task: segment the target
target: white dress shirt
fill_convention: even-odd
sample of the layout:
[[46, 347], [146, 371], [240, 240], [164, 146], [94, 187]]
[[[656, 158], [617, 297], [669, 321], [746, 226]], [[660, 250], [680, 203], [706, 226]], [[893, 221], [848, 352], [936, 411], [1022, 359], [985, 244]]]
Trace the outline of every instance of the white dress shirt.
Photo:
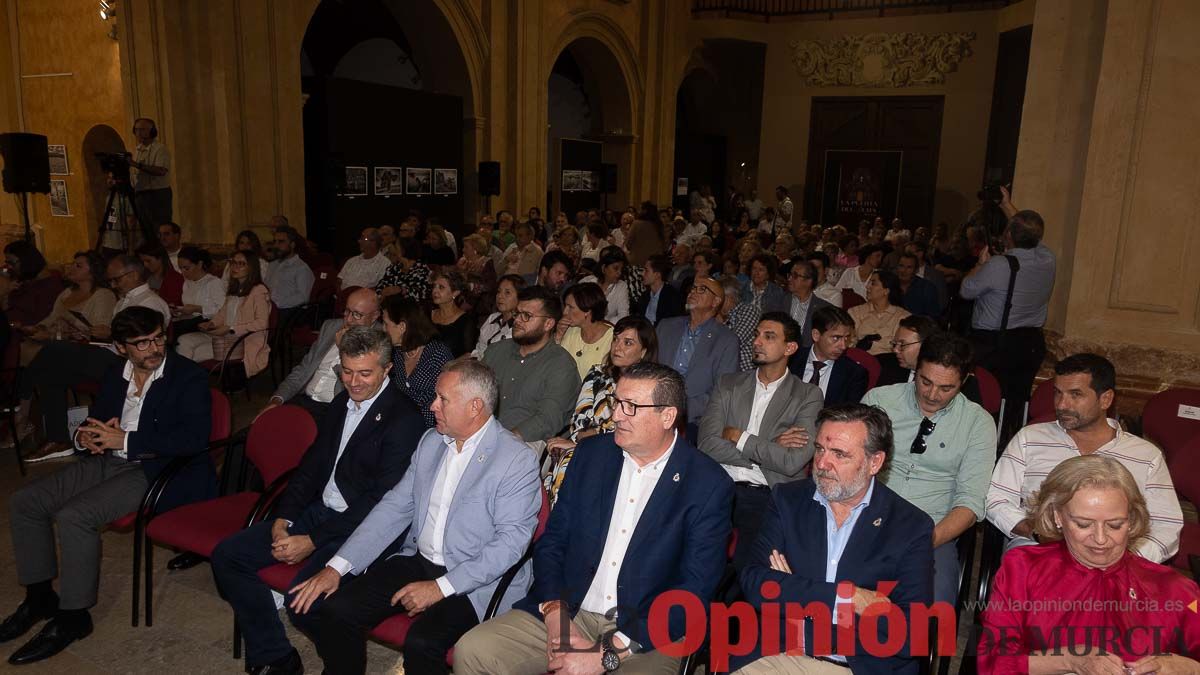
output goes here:
[[133, 364], [127, 361], [124, 368], [123, 375], [128, 383], [125, 400], [123, 404], [120, 422], [120, 428], [126, 432], [121, 450], [113, 450], [112, 454], [123, 459], [127, 459], [128, 445], [130, 433], [137, 431], [143, 403], [154, 381], [160, 379], [163, 375], [167, 358], [163, 358], [162, 362], [145, 382], [139, 396], [133, 377]]
[[[745, 445], [750, 437], [759, 435], [763, 418], [769, 405], [780, 385], [790, 373], [786, 369], [782, 376], [770, 383], [764, 384], [758, 376], [760, 371], [756, 370], [754, 381], [754, 394], [750, 416], [746, 429], [742, 432], [736, 445], [739, 451], [743, 451]], [[723, 464], [722, 466], [734, 481], [741, 481], [766, 486], [768, 482], [759, 465], [755, 464], [749, 468]]]
[[340, 351], [335, 342], [325, 354], [305, 389], [306, 394], [315, 401], [329, 403], [334, 397], [337, 383], [339, 376], [335, 367], [340, 364]]
[[835, 306], [841, 308], [842, 306], [842, 295], [841, 290], [827, 280], [826, 282], [814, 290], [813, 294]]
[[[605, 543], [598, 569], [581, 604], [582, 610], [608, 616], [609, 612], [616, 607], [618, 578], [633, 534], [648, 502], [673, 452], [678, 436], [677, 431], [670, 447], [659, 459], [640, 467], [628, 453], [623, 452], [624, 457]], [[631, 642], [630, 638], [617, 631], [616, 636], [626, 644]]]
[[376, 253], [376, 255], [369, 259], [364, 258], [361, 254], [348, 259], [345, 263], [338, 276], [342, 283], [342, 289], [354, 286], [373, 289], [379, 284], [391, 263], [387, 257], [380, 253]]
[[164, 316], [164, 326], [169, 325], [171, 318], [169, 305], [147, 284], [142, 284], [128, 292], [116, 302], [113, 312], [114, 317], [123, 310], [132, 306], [146, 307], [159, 312]]
[[182, 305], [196, 305], [202, 308], [200, 313], [203, 318], [210, 319], [221, 309], [225, 302], [227, 284], [222, 283], [220, 279], [211, 274], [206, 274], [198, 281], [184, 280], [182, 292]]
[[820, 372], [819, 386], [822, 392], [823, 396], [826, 394], [834, 361], [830, 359], [818, 359], [815, 353], [815, 349], [810, 348], [806, 357], [802, 382], [809, 383], [812, 376], [814, 368], [813, 363], [816, 360], [821, 360], [824, 364]]
[[335, 481], [337, 466], [345, 450], [347, 444], [357, 428], [385, 387], [390, 386], [390, 380], [385, 380], [375, 394], [368, 399], [360, 403], [351, 399], [347, 399], [347, 408], [335, 462], [322, 494], [322, 500], [325, 506], [337, 512], [344, 512], [348, 506]]

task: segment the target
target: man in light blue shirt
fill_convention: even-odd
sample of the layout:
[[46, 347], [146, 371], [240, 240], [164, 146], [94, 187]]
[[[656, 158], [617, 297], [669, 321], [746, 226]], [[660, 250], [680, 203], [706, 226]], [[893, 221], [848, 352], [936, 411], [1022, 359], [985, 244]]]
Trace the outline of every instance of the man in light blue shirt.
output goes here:
[[273, 241], [277, 256], [270, 266], [264, 282], [270, 291], [272, 302], [281, 310], [288, 310], [308, 302], [314, 281], [314, 275], [309, 267], [297, 254], [297, 247], [301, 236], [289, 225], [276, 228]]

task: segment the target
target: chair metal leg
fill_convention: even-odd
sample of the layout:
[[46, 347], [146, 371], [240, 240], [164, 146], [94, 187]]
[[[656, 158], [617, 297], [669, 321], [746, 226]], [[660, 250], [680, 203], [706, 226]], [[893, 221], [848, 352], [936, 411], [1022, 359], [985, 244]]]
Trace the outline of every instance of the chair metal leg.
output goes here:
[[233, 655], [234, 659], [240, 659], [242, 656], [241, 652], [242, 650], [242, 637], [238, 620], [235, 615], [233, 626]]
[[145, 556], [145, 622], [145, 627], [151, 627], [153, 619], [152, 615], [153, 593], [153, 551], [154, 547], [153, 542], [147, 539], [144, 546]]
[[12, 437], [14, 450], [19, 470], [20, 476], [26, 476], [27, 472], [24, 459], [22, 453], [21, 443], [18, 434], [18, 426], [16, 420], [15, 411], [14, 413], [11, 408], [7, 416]]
[[135, 524], [133, 548], [132, 590], [131, 619], [132, 627], [138, 627], [139, 623], [140, 580], [142, 550], [144, 535], [140, 515]]

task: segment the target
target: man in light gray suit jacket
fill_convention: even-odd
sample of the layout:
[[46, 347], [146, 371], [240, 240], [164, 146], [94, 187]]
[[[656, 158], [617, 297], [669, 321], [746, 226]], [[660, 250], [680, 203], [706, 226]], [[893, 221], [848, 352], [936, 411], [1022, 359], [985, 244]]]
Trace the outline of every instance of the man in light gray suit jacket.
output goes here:
[[733, 563], [740, 568], [751, 550], [768, 503], [772, 485], [803, 479], [815, 451], [810, 436], [824, 402], [818, 386], [803, 382], [787, 370], [789, 357], [799, 350], [799, 324], [784, 312], [767, 312], [759, 319], [753, 346], [755, 370], [723, 376], [713, 392], [700, 425], [699, 448], [719, 463], [735, 482], [733, 523], [739, 534]]
[[321, 420], [332, 399], [344, 388], [335, 369], [339, 362], [338, 342], [347, 329], [358, 326], [372, 326], [380, 319], [380, 306], [375, 290], [363, 288], [348, 295], [343, 318], [326, 320], [322, 325], [317, 339], [301, 361], [280, 384], [268, 403], [260, 413], [286, 403], [304, 407], [317, 420]]
[[[401, 482], [387, 493], [322, 570], [292, 590], [296, 624], [311, 636], [329, 673], [364, 673], [366, 668], [366, 642], [369, 631], [384, 619], [403, 611], [415, 619], [405, 639], [404, 662], [407, 673], [447, 673], [445, 654], [462, 635], [479, 623], [502, 575], [519, 560], [531, 541], [543, 501], [535, 457], [524, 443], [502, 427], [493, 416], [498, 388], [490, 368], [475, 360], [448, 363], [437, 383], [433, 410], [438, 426], [424, 435]], [[531, 581], [528, 563], [518, 572], [498, 606], [501, 613], [526, 594]], [[380, 561], [376, 558], [402, 533], [403, 540], [398, 552]], [[358, 576], [339, 590], [340, 580], [347, 575]]]

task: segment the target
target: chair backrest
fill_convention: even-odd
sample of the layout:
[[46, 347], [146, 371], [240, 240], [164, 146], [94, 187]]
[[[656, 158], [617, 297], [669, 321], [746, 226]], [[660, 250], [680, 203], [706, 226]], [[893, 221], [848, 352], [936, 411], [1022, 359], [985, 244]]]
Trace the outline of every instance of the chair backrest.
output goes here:
[[1195, 436], [1174, 449], [1171, 454], [1167, 455], [1167, 464], [1176, 492], [1194, 505], [1200, 506], [1200, 472], [1195, 469], [1197, 461], [1200, 461], [1200, 436]]
[[330, 298], [336, 293], [337, 269], [331, 265], [326, 267], [313, 268], [314, 282], [310, 294], [309, 302], [322, 302]]
[[1038, 384], [1029, 400], [1028, 419], [1030, 423], [1054, 417], [1054, 380], [1052, 378]]
[[868, 376], [868, 389], [873, 389], [877, 383], [881, 373], [881, 366], [877, 358], [864, 350], [856, 348], [850, 348], [846, 350], [846, 356], [867, 370]]
[[292, 405], [283, 405], [264, 412], [252, 423], [246, 441], [246, 455], [261, 475], [265, 485], [271, 485], [282, 475], [298, 465], [303, 455], [318, 435], [316, 424], [311, 415], [301, 407]]
[[1145, 405], [1142, 418], [1144, 435], [1160, 446], [1169, 457], [1190, 441], [1200, 436], [1200, 389], [1172, 388], [1158, 393], [1151, 397]]
[[231, 404], [227, 396], [218, 389], [210, 388], [211, 404], [211, 424], [209, 442], [211, 443], [228, 438], [231, 432], [232, 422]]
[[848, 289], [842, 289], [842, 309], [847, 310], [860, 305], [865, 304], [866, 301], [863, 297], [852, 290]]
[[996, 377], [983, 367], [976, 366], [973, 372], [978, 384], [982, 405], [990, 414], [995, 415], [999, 414], [1001, 406], [1002, 396], [1001, 387]]

